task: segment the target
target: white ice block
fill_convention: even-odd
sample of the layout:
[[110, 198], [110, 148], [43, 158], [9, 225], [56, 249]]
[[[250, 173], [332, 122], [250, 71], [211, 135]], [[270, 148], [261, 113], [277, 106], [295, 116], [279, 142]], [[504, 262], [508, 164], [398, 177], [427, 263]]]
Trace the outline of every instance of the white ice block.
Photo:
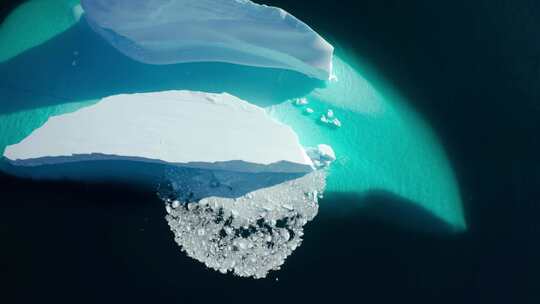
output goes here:
[[257, 4], [247, 0], [81, 0], [86, 15], [86, 19], [94, 29], [120, 51], [135, 60], [150, 64], [170, 64], [188, 62], [224, 62], [244, 65], [285, 69], [297, 71], [311, 77], [328, 80], [332, 72], [333, 47], [306, 24], [280, 8]]
[[215, 94], [187, 91], [166, 91], [166, 92], [117, 95], [105, 98], [96, 104], [71, 113], [52, 117], [41, 127], [37, 129], [21, 142], [5, 149], [4, 156], [15, 166], [36, 166], [86, 161], [115, 160], [177, 165], [193, 168], [255, 173], [259, 172], [304, 173], [312, 171], [312, 163], [291, 128], [272, 119], [263, 109], [228, 94]]

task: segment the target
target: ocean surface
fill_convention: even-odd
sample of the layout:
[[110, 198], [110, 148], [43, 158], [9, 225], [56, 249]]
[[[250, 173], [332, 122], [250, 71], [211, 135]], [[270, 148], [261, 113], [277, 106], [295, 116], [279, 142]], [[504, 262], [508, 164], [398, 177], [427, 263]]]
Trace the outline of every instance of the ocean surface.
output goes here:
[[[2, 286], [5, 303], [64, 302], [172, 302], [176, 303], [237, 302], [341, 302], [394, 303], [398, 301], [429, 303], [538, 303], [539, 252], [540, 136], [540, 6], [534, 1], [340, 1], [333, 3], [315, 1], [264, 1], [287, 10], [311, 26], [336, 46], [337, 84], [353, 88], [345, 99], [339, 90], [321, 87], [308, 95], [311, 107], [322, 113], [331, 105], [345, 126], [339, 130], [325, 128], [290, 103], [277, 104], [321, 84], [300, 81], [295, 73], [283, 73], [277, 81], [272, 74], [228, 65], [220, 66], [221, 78], [211, 78], [212, 84], [201, 81], [216, 65], [193, 65], [194, 76], [173, 68], [150, 68], [116, 57], [82, 26], [70, 22], [70, 15], [56, 23], [58, 28], [19, 29], [21, 33], [46, 39], [60, 30], [66, 38], [41, 49], [30, 41], [11, 47], [0, 46], [2, 97], [0, 110], [11, 137], [0, 138], [0, 149], [19, 140], [44, 122], [48, 117], [91, 104], [99, 97], [132, 88], [142, 91], [160, 90], [180, 85], [187, 89], [235, 90], [236, 94], [250, 101], [273, 102], [272, 114], [309, 138], [305, 145], [332, 140], [339, 160], [329, 180], [329, 193], [321, 202], [319, 215], [306, 226], [303, 244], [287, 260], [283, 268], [263, 280], [242, 279], [212, 271], [180, 252], [164, 219], [165, 209], [155, 193], [142, 191], [126, 184], [57, 182], [39, 182], [0, 175], [1, 204], [0, 219]], [[175, 82], [151, 86], [127, 71], [145, 72], [167, 80], [180, 73]], [[78, 67], [93, 73], [63, 73], [54, 69], [65, 61], [79, 60]], [[73, 75], [73, 79], [63, 78], [53, 89], [43, 80], [52, 75]], [[251, 75], [254, 81], [240, 88], [235, 75]], [[12, 85], [26, 82], [33, 90], [15, 94]], [[2, 4], [2, 19], [9, 14], [19, 1]], [[461, 227], [457, 233], [440, 232], [441, 223]], [[360, 190], [380, 187], [393, 191], [396, 195], [375, 191], [366, 193]], [[26, 96], [43, 107], [28, 116], [34, 105], [25, 101]], [[111, 86], [116, 80], [128, 77], [125, 87]], [[415, 191], [417, 184], [425, 184], [430, 191]], [[347, 179], [347, 169], [362, 173]], [[28, 62], [27, 70], [15, 69], [21, 62]], [[27, 48], [26, 57], [11, 57]], [[86, 53], [101, 54], [102, 63]], [[103, 68], [114, 64], [113, 74]], [[261, 83], [273, 84], [261, 91]], [[336, 132], [355, 132], [345, 136]], [[73, 46], [79, 50], [74, 59]], [[20, 116], [30, 119], [21, 123]], [[366, 103], [359, 107], [355, 100]]]

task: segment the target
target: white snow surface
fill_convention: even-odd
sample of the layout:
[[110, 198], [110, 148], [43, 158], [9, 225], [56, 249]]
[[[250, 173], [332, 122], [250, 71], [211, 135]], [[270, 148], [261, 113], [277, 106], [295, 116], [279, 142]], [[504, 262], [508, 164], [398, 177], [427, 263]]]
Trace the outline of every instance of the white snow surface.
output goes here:
[[198, 168], [223, 169], [241, 172], [312, 172], [312, 162], [299, 143], [298, 138], [291, 128], [274, 120], [261, 108], [226, 93], [216, 94], [187, 91], [166, 91], [155, 93], [145, 93], [126, 95], [117, 95], [105, 98], [96, 104], [79, 110], [75, 112], [52, 117], [41, 127], [37, 129], [21, 142], [7, 147], [3, 155], [17, 165], [30, 166], [78, 161], [123, 158], [151, 162], [163, 162], [169, 164], [182, 164]]
[[244, 65], [285, 69], [298, 71], [311, 77], [328, 80], [332, 72], [333, 47], [305, 23], [280, 8], [257, 4], [247, 0], [81, 0], [86, 15], [86, 19], [93, 28], [118, 50], [135, 60], [150, 64], [170, 64], [188, 62], [224, 62]]

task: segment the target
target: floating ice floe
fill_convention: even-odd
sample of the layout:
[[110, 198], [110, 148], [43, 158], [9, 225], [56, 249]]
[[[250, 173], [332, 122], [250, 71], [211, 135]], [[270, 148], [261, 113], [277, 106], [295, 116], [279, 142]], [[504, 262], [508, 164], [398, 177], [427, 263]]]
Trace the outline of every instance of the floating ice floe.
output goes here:
[[307, 98], [298, 98], [293, 101], [294, 105], [299, 106], [304, 106], [309, 104], [309, 102]]
[[313, 109], [308, 107], [308, 108], [305, 109], [305, 113], [309, 114], [313, 114], [314, 112], [314, 110]]
[[257, 4], [247, 0], [116, 0], [112, 6], [109, 0], [81, 0], [89, 24], [112, 45], [126, 55], [138, 61], [151, 64], [169, 64], [185, 62], [215, 61], [254, 66], [293, 70], [318, 79], [328, 80], [332, 72], [333, 47], [306, 24], [280, 8]]
[[342, 125], [341, 121], [336, 117], [333, 111], [334, 110], [329, 109], [326, 114], [321, 115], [320, 119], [319, 119], [321, 123], [328, 125], [333, 127], [340, 128]]
[[328, 116], [326, 117], [330, 119], [334, 118], [334, 114], [333, 110], [329, 109], [327, 112], [326, 116]]

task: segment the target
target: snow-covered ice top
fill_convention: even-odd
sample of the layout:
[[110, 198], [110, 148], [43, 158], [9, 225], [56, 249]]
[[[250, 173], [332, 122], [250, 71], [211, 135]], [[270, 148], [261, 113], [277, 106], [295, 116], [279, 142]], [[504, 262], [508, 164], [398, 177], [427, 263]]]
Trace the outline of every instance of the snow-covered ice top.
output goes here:
[[225, 93], [217, 94], [187, 91], [166, 91], [166, 92], [117, 95], [105, 98], [96, 104], [71, 113], [52, 117], [41, 127], [37, 129], [21, 142], [5, 149], [4, 156], [20, 165], [35, 165], [85, 160], [108, 159], [112, 156], [117, 157], [131, 158], [135, 160], [164, 162], [172, 164], [190, 164], [194, 167], [220, 169], [247, 172], [261, 171], [270, 172], [312, 172], [312, 163], [291, 128], [272, 119], [263, 109]]
[[81, 0], [89, 24], [116, 48], [126, 55], [138, 61], [151, 64], [169, 64], [187, 62], [215, 61], [254, 66], [287, 69], [303, 73], [311, 77], [328, 80], [332, 72], [332, 63], [333, 47], [307, 25], [282, 9], [254, 3], [248, 0]]

